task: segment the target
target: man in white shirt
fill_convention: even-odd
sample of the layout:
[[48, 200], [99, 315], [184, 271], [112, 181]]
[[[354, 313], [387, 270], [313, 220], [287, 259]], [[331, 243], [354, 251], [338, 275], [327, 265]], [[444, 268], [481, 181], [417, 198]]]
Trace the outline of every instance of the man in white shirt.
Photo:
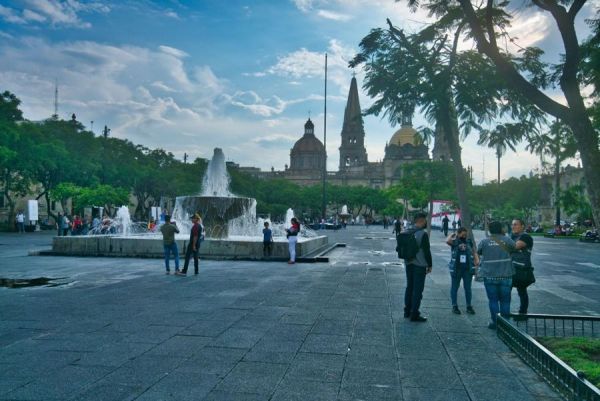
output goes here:
[[25, 217], [22, 210], [19, 210], [19, 211], [16, 216], [16, 219], [18, 231], [20, 233], [24, 233], [24, 219]]

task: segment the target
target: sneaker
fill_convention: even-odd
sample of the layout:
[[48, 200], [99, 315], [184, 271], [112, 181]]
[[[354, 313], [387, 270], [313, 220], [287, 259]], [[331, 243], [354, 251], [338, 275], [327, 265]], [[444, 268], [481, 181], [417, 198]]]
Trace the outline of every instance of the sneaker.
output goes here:
[[468, 314], [475, 315], [475, 312], [472, 306], [467, 306], [467, 310], [466, 308]]
[[410, 320], [412, 322], [426, 322], [427, 320], [427, 318], [423, 316], [420, 315], [416, 317], [411, 317]]
[[496, 330], [496, 324], [492, 322], [489, 322], [487, 328], [488, 326], [488, 329]]
[[186, 276], [187, 274], [183, 272], [177, 271], [176, 270], [175, 275], [182, 276]]
[[291, 264], [295, 264], [295, 261], [289, 261], [286, 263]]
[[165, 275], [166, 273], [166, 275], [170, 275], [170, 271], [166, 271]]
[[452, 308], [452, 312], [455, 314], [460, 315], [461, 313], [460, 308], [459, 310], [458, 306], [454, 305]]

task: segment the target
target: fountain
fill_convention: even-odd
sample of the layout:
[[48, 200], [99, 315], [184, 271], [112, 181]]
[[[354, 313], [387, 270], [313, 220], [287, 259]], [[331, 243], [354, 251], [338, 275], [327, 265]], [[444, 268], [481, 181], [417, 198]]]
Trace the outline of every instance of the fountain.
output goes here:
[[235, 196], [229, 191], [230, 179], [226, 169], [225, 157], [221, 148], [215, 148], [212, 158], [208, 165], [203, 181], [203, 190], [200, 196], [183, 196], [177, 197], [173, 217], [182, 227], [186, 225], [186, 232], [192, 226], [189, 222], [191, 216], [196, 212], [202, 216], [207, 238], [228, 238], [230, 221], [244, 216], [254, 221], [256, 214], [256, 203], [255, 199]]
[[[223, 259], [262, 259], [262, 228], [265, 220], [256, 218], [256, 199], [233, 195], [229, 189], [230, 179], [226, 169], [225, 158], [222, 149], [216, 148], [203, 179], [203, 190], [201, 194], [177, 197], [172, 216], [181, 232], [175, 237], [181, 253], [187, 246], [191, 224], [190, 217], [196, 212], [202, 216], [207, 238], [200, 245], [200, 258]], [[149, 232], [143, 223], [132, 223], [127, 206], [123, 206], [117, 210], [116, 217], [100, 230], [87, 236], [54, 237], [51, 254], [80, 256], [163, 257], [162, 237], [159, 233]], [[297, 257], [302, 257], [327, 247], [328, 241], [327, 236], [319, 236], [302, 225], [297, 245]], [[293, 209], [288, 209], [285, 222], [270, 224], [275, 238], [271, 260], [287, 260], [288, 250], [285, 230], [294, 214]]]

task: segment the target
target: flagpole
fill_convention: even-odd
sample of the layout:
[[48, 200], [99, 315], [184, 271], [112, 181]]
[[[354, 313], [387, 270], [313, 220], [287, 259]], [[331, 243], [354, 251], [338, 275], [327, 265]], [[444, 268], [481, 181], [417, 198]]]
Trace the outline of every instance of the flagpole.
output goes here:
[[325, 71], [324, 94], [324, 137], [323, 141], [324, 149], [324, 156], [322, 178], [322, 218], [326, 219], [326, 188], [327, 166], [327, 152], [326, 147], [327, 143], [326, 141], [327, 137], [326, 133], [327, 133], [326, 123], [327, 119], [327, 57], [327, 53], [325, 53]]

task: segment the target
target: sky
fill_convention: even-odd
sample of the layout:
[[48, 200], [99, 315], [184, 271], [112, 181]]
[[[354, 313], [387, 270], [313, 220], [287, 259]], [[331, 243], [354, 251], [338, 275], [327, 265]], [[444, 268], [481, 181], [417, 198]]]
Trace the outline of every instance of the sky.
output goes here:
[[[54, 85], [59, 89], [59, 116], [67, 120], [74, 112], [80, 122], [99, 135], [105, 124], [111, 129], [110, 135], [152, 148], [162, 147], [181, 159], [186, 152], [192, 159], [197, 157], [210, 158], [214, 147], [222, 147], [227, 159], [241, 165], [280, 170], [289, 162], [289, 152], [295, 141], [302, 136], [304, 124], [309, 115], [315, 124], [315, 132], [322, 140], [324, 113], [324, 54], [328, 54], [327, 136], [328, 170], [338, 169], [340, 137], [344, 110], [351, 78], [355, 72], [360, 87], [363, 83], [363, 71], [348, 69], [348, 62], [357, 53], [360, 40], [376, 27], [386, 27], [386, 18], [412, 33], [431, 20], [423, 11], [410, 12], [405, 3], [392, 0], [228, 0], [163, 1], [2, 0], [0, 4], [0, 91], [9, 90], [21, 98], [25, 119], [42, 120], [54, 114]], [[549, 15], [525, 4], [517, 4], [511, 33], [521, 46], [535, 45], [545, 50], [549, 58], [555, 60], [563, 50], [557, 29]], [[463, 142], [463, 164], [473, 166], [475, 183], [488, 182], [496, 177], [496, 161], [494, 152], [476, 145], [476, 134]], [[370, 162], [383, 160], [385, 144], [399, 127], [392, 127], [387, 120], [374, 116], [365, 116], [366, 146]], [[520, 146], [516, 153], [510, 151], [502, 160], [502, 179], [525, 174], [539, 166], [539, 159]], [[578, 36], [583, 39], [590, 33], [583, 19], [593, 16], [600, 5], [600, 0], [589, 1], [577, 19]], [[413, 120], [415, 128], [429, 125], [417, 112]], [[360, 99], [363, 109], [373, 103], [361, 89]], [[559, 92], [549, 92], [553, 97], [560, 99]], [[461, 47], [473, 46], [468, 42]]]

